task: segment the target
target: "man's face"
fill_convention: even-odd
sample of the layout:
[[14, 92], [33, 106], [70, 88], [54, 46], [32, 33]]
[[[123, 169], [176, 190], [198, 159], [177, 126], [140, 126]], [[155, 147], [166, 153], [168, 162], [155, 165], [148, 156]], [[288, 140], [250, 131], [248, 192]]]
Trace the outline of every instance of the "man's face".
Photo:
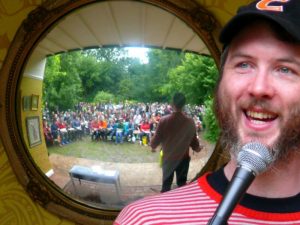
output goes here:
[[265, 23], [261, 23], [258, 25], [251, 25], [234, 38], [229, 48], [228, 56], [224, 66], [224, 71], [217, 95], [217, 104], [219, 104], [219, 109], [217, 115], [221, 125], [223, 133], [222, 141], [230, 147], [238, 145], [238, 148], [251, 141], [258, 141], [274, 149], [279, 149], [282, 151], [300, 146], [300, 45], [294, 45], [279, 41]]

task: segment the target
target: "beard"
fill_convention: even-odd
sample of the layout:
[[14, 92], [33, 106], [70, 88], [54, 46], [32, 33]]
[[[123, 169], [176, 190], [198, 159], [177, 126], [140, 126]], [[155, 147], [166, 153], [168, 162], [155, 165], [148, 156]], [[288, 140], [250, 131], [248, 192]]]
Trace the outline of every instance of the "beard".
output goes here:
[[[276, 163], [280, 161], [286, 162], [291, 154], [298, 152], [299, 154], [300, 144], [300, 104], [295, 104], [290, 107], [290, 112], [288, 117], [285, 123], [282, 127], [280, 131], [280, 135], [274, 143], [271, 146], [267, 146], [274, 156], [273, 163]], [[224, 150], [228, 150], [233, 157], [237, 157], [238, 152], [239, 152], [245, 143], [242, 143], [241, 137], [239, 136], [237, 126], [236, 127], [237, 122], [232, 115], [229, 104], [222, 95], [222, 98], [218, 90], [214, 104], [215, 113], [221, 130], [221, 133], [219, 141]], [[269, 103], [264, 100], [258, 100], [252, 99], [248, 101], [250, 102], [244, 103], [248, 106], [255, 105], [259, 105], [265, 108], [270, 109]], [[255, 133], [252, 133], [253, 141], [259, 141], [259, 134]]]

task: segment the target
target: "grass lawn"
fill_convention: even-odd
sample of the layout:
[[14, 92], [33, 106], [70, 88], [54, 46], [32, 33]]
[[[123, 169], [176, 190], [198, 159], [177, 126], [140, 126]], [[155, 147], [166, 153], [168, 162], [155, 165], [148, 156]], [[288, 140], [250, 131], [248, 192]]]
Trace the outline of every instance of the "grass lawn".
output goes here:
[[81, 141], [76, 141], [61, 147], [55, 146], [48, 147], [48, 151], [50, 155], [54, 153], [63, 155], [68, 156], [72, 156], [78, 158], [82, 158], [102, 161], [105, 162], [111, 162], [134, 163], [139, 163], [158, 162], [159, 152], [153, 153], [151, 152], [151, 148], [148, 146], [142, 146], [137, 143], [125, 143], [116, 145], [116, 144], [109, 141], [108, 142], [98, 141], [100, 142], [91, 141], [90, 137], [86, 137]]

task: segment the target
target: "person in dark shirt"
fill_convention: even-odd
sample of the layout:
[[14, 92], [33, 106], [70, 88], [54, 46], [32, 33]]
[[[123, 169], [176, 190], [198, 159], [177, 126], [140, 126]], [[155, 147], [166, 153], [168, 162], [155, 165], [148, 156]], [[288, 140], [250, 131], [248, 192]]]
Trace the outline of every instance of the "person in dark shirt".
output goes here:
[[153, 153], [157, 147], [161, 145], [163, 153], [162, 166], [163, 175], [162, 180], [162, 187], [161, 192], [165, 192], [170, 190], [172, 185], [175, 171], [176, 175], [177, 185], [179, 187], [186, 184], [190, 161], [189, 150], [190, 146], [194, 151], [199, 152], [201, 149], [196, 133], [196, 128], [193, 119], [188, 117], [184, 114], [183, 109], [186, 100], [184, 95], [181, 93], [175, 93], [172, 100], [173, 112], [170, 114], [162, 117], [159, 122], [153, 137], [152, 136], [150, 145]]

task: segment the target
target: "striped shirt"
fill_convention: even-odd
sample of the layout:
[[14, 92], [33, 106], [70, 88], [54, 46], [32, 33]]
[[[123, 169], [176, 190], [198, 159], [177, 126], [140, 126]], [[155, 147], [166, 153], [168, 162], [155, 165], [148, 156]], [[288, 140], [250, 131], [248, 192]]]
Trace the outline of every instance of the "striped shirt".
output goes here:
[[[221, 200], [222, 195], [212, 187], [208, 180], [208, 174], [206, 174], [197, 181], [177, 189], [154, 196], [144, 198], [128, 205], [121, 211], [114, 223], [114, 225], [137, 225], [141, 224], [146, 225], [165, 225], [169, 224], [176, 225], [178, 224], [193, 225], [207, 224], [213, 215], [217, 207]], [[239, 224], [240, 225], [271, 225], [300, 224], [300, 206], [299, 195], [291, 202], [295, 202], [297, 211], [293, 210], [289, 212], [286, 212], [286, 207], [282, 213], [280, 208], [284, 205], [277, 205], [276, 212], [271, 212], [267, 210], [262, 211], [251, 208], [245, 207], [242, 203], [237, 206], [231, 215], [228, 221], [229, 225]], [[264, 198], [258, 200], [261, 201], [269, 201]], [[284, 199], [277, 200], [281, 203]], [[290, 202], [290, 198], [288, 198], [287, 202]]]

